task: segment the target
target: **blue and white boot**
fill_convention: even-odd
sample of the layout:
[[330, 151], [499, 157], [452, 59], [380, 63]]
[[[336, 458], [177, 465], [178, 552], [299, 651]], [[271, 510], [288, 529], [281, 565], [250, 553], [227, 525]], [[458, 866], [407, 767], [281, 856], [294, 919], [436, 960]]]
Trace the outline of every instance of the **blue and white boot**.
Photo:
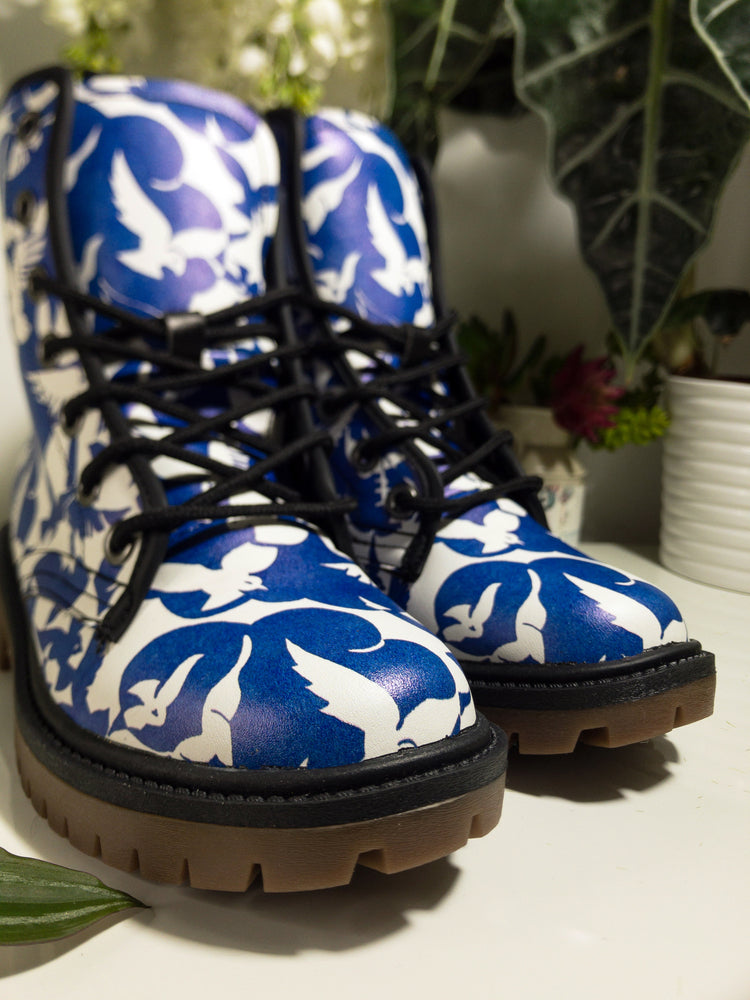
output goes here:
[[570, 752], [578, 741], [616, 747], [649, 738], [711, 714], [715, 682], [714, 658], [689, 638], [683, 619], [671, 599], [653, 585], [596, 561], [550, 535], [536, 496], [539, 483], [523, 475], [509, 448], [510, 435], [493, 429], [468, 381], [452, 339], [452, 317], [445, 311], [438, 277], [434, 206], [426, 174], [410, 163], [395, 137], [384, 126], [361, 114], [331, 110], [303, 120], [282, 112], [273, 121], [285, 154], [287, 184], [298, 212], [293, 230], [300, 270], [308, 290], [310, 322], [316, 323], [319, 345], [315, 382], [325, 396], [318, 415], [336, 441], [330, 462], [340, 494], [356, 497], [359, 506], [348, 517], [357, 559], [381, 589], [448, 644], [467, 674], [478, 707], [516, 739], [522, 753]]
[[18, 761], [25, 789], [52, 827], [84, 851], [155, 880], [242, 891], [261, 870], [267, 891], [346, 884], [358, 862], [383, 871], [398, 871], [442, 856], [495, 826], [500, 814], [507, 746], [504, 734], [476, 715], [466, 679], [444, 645], [379, 591], [340, 548], [348, 544], [341, 514], [353, 504], [336, 499], [324, 453], [329, 437], [312, 425], [309, 382], [300, 375], [305, 346], [296, 341], [282, 265], [278, 150], [266, 122], [231, 98], [182, 84], [103, 76], [77, 83], [62, 69], [27, 76], [13, 88], [0, 112], [0, 138], [11, 312], [33, 421], [33, 439], [18, 478], [10, 523], [2, 538], [0, 617], [16, 671]]

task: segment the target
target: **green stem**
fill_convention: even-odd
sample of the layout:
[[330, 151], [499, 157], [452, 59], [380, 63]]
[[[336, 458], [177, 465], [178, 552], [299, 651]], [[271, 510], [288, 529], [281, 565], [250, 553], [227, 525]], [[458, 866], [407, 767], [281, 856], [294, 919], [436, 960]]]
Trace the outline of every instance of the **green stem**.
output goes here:
[[425, 89], [430, 92], [436, 83], [447, 46], [449, 34], [458, 0], [445, 0], [440, 13], [436, 38], [425, 79]]
[[[652, 42], [650, 55], [648, 84], [645, 98], [643, 167], [639, 186], [635, 254], [636, 273], [643, 273], [642, 263], [647, 257], [650, 232], [651, 202], [650, 193], [654, 188], [659, 139], [661, 127], [661, 92], [670, 38], [670, 27], [674, 0], [653, 0], [650, 23]], [[629, 347], [635, 344], [639, 338], [638, 332], [643, 295], [643, 282], [634, 288], [629, 335]]]

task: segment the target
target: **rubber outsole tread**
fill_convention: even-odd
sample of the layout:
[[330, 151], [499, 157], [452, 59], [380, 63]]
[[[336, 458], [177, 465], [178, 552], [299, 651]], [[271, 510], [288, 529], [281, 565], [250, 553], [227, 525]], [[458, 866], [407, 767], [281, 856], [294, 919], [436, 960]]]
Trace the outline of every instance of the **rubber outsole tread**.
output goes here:
[[[17, 719], [16, 756], [22, 788], [38, 813], [77, 849], [123, 871], [136, 872], [153, 881], [205, 889], [243, 892], [260, 879], [266, 891], [284, 892], [347, 885], [358, 865], [389, 873], [418, 866], [448, 855], [474, 837], [488, 834], [499, 821], [504, 793], [507, 740], [483, 721], [488, 740], [485, 746], [470, 743], [466, 753], [432, 770], [420, 763], [421, 771], [383, 779], [382, 791], [397, 808], [384, 807], [372, 798], [381, 791], [379, 784], [354, 783], [354, 795], [362, 791], [367, 808], [358, 813], [342, 808], [350, 792], [337, 786], [324, 806], [333, 816], [321, 819], [300, 794], [300, 808], [307, 809], [286, 823], [287, 812], [279, 810], [281, 826], [269, 823], [267, 813], [254, 813], [258, 796], [255, 791], [235, 812], [226, 813], [236, 805], [237, 795], [196, 795], [199, 805], [208, 800], [212, 810], [197, 815], [191, 809], [171, 809], [173, 788], [88, 761], [66, 745], [38, 714], [28, 689], [28, 660], [22, 628], [11, 629], [6, 600], [22, 615], [7, 568], [0, 608], [0, 667], [13, 669], [16, 655], [23, 670], [16, 670]], [[427, 796], [445, 774], [445, 793], [435, 801]], [[123, 788], [129, 794], [142, 787], [136, 804], [119, 796]], [[427, 789], [422, 800], [413, 793], [414, 785]], [[402, 792], [406, 803], [399, 807], [396, 791]], [[280, 804], [295, 803], [295, 795], [288, 795]], [[108, 794], [98, 794], [105, 780]], [[83, 768], [87, 781], [79, 782]], [[73, 769], [74, 781], [64, 768]]]
[[485, 715], [503, 729], [521, 754], [564, 754], [573, 752], [579, 743], [608, 748], [615, 748], [647, 740], [708, 717], [713, 711], [716, 677], [712, 674], [671, 690], [637, 700], [587, 709], [559, 710], [549, 709], [533, 710], [500, 708], [493, 706], [479, 706]]
[[[328, 827], [279, 829], [218, 826], [138, 812], [95, 799], [65, 783], [36, 760], [17, 729], [16, 748], [21, 782], [35, 809], [79, 850], [125, 872], [137, 871], [148, 880], [205, 889], [244, 892], [260, 877], [265, 891], [280, 892], [317, 889], [349, 884], [358, 865], [389, 874], [437, 860], [465, 845], [470, 838], [486, 835], [500, 820], [505, 775], [487, 785], [447, 801], [401, 813], [355, 823]], [[54, 801], [53, 815], [47, 806]]]

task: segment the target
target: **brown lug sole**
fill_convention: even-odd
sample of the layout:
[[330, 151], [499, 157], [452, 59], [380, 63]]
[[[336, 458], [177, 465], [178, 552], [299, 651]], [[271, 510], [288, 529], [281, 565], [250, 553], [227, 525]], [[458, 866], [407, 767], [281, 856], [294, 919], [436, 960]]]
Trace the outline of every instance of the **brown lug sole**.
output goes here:
[[482, 788], [430, 806], [367, 821], [327, 827], [290, 829], [234, 827], [187, 821], [123, 808], [85, 794], [65, 783], [40, 764], [16, 730], [16, 754], [23, 787], [38, 813], [61, 835], [82, 852], [101, 859], [108, 865], [129, 872], [139, 871], [144, 877], [157, 882], [189, 885], [194, 888], [244, 892], [260, 873], [264, 890], [274, 892], [320, 889], [349, 884], [357, 865], [390, 874], [437, 860], [464, 846], [470, 838], [483, 836], [493, 829], [500, 819], [505, 780], [504, 775]]
[[701, 720], [711, 715], [713, 708], [716, 678], [714, 674], [665, 692], [631, 702], [618, 703], [594, 708], [563, 710], [530, 710], [477, 705], [481, 712], [505, 731], [512, 746], [515, 742], [519, 752], [525, 754], [561, 754], [573, 752], [578, 743], [611, 748], [633, 744], [665, 734], [675, 728]]

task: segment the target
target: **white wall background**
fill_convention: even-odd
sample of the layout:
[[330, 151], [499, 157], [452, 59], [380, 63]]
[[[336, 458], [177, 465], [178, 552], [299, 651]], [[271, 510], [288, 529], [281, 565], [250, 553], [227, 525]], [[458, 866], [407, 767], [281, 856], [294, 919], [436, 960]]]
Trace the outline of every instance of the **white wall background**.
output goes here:
[[[442, 118], [443, 139], [436, 176], [448, 300], [463, 314], [477, 313], [490, 323], [497, 322], [505, 307], [513, 309], [525, 340], [545, 331], [561, 351], [583, 340], [593, 352], [601, 350], [607, 326], [607, 313], [599, 287], [579, 256], [571, 208], [553, 193], [547, 180], [543, 125], [532, 115], [511, 120], [446, 112]], [[658, 535], [661, 447], [653, 445], [643, 448], [629, 447], [614, 453], [594, 452], [584, 446], [581, 457], [590, 474], [583, 536], [588, 539], [655, 544]], [[698, 286], [750, 286], [750, 155], [743, 159], [722, 201], [714, 237], [698, 266]], [[57, 60], [61, 38], [30, 8], [0, 23], [0, 84], [3, 90], [21, 73]], [[27, 418], [7, 321], [0, 313], [0, 520], [5, 518], [12, 457], [21, 445]], [[723, 370], [750, 373], [750, 334], [726, 353]]]
[[[436, 173], [443, 236], [444, 268], [449, 301], [464, 315], [475, 311], [488, 322], [498, 321], [504, 308], [511, 307], [526, 342], [542, 331], [563, 351], [582, 341], [595, 353], [601, 353], [608, 324], [606, 307], [599, 286], [579, 255], [573, 210], [551, 188], [548, 181], [544, 127], [534, 114], [511, 120], [446, 112], [442, 117], [443, 137]], [[584, 525], [585, 539], [654, 544], [658, 537], [662, 446], [658, 443], [643, 447], [630, 446], [613, 453], [581, 447], [581, 458], [589, 473]], [[750, 287], [750, 151], [732, 176], [719, 208], [714, 235], [697, 265], [697, 287]], [[750, 373], [750, 334], [750, 330], [724, 353], [721, 371]]]

